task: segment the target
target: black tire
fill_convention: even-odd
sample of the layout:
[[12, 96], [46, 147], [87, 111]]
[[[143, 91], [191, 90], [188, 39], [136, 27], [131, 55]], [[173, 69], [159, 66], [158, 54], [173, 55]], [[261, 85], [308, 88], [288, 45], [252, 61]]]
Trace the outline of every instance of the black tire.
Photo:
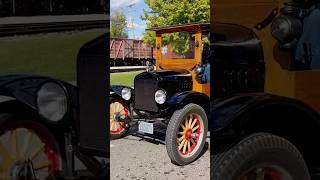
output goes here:
[[307, 167], [303, 158], [295, 146], [283, 138], [271, 134], [263, 133], [256, 133], [237, 141], [238, 140], [222, 144], [219, 148], [216, 147], [211, 155], [211, 178], [214, 180], [237, 180], [243, 177], [246, 173], [253, 172], [254, 169], [269, 168], [281, 173], [284, 180], [309, 180], [310, 176]]
[[[118, 132], [112, 132], [111, 129], [110, 129], [110, 139], [112, 140], [119, 139], [123, 137], [127, 134], [128, 128], [124, 123], [125, 128], [122, 130]], [[110, 105], [113, 103], [118, 102], [120, 103], [128, 109], [129, 106], [128, 106], [126, 102], [121, 99], [113, 97], [110, 97], [109, 103]], [[110, 128], [111, 128], [111, 119], [110, 120]], [[111, 118], [111, 114], [110, 113], [110, 118]], [[110, 107], [111, 110], [111, 105]]]
[[[208, 120], [206, 114], [204, 110], [201, 106], [194, 104], [188, 104], [181, 109], [175, 111], [170, 120], [166, 131], [166, 136], [165, 140], [166, 148], [168, 155], [173, 163], [177, 165], [181, 165], [181, 166], [189, 164], [194, 161], [201, 156], [204, 149], [204, 146], [206, 142], [206, 138], [208, 129]], [[185, 118], [189, 115], [193, 113], [199, 115], [201, 118], [203, 125], [203, 129], [202, 140], [200, 137], [199, 142], [198, 144], [197, 142], [196, 148], [189, 157], [185, 157], [179, 152], [177, 138], [177, 134], [179, 130], [181, 122], [183, 122]]]

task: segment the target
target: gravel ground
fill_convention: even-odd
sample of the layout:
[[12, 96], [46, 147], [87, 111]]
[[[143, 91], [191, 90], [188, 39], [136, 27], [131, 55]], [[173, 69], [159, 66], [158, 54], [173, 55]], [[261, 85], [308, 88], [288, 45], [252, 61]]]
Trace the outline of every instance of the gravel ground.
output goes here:
[[165, 145], [148, 142], [140, 138], [132, 136], [129, 136], [122, 139], [111, 141], [110, 148], [110, 180], [125, 180], [129, 179], [138, 180], [164, 180], [168, 179], [173, 180], [187, 180], [191, 179], [200, 180], [209, 180], [210, 174], [210, 154], [209, 149], [205, 152], [201, 158], [189, 165], [182, 167], [172, 164], [166, 152]]

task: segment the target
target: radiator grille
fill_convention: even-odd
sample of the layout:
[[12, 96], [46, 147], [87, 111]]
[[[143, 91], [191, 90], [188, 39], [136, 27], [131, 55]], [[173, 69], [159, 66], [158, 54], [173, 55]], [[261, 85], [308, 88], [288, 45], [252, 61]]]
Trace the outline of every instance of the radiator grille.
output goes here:
[[154, 95], [158, 88], [158, 83], [155, 77], [151, 76], [145, 77], [137, 77], [135, 80], [135, 97], [135, 101], [134, 106], [135, 104], [135, 109], [147, 111], [157, 112], [158, 111], [158, 107], [154, 99]]

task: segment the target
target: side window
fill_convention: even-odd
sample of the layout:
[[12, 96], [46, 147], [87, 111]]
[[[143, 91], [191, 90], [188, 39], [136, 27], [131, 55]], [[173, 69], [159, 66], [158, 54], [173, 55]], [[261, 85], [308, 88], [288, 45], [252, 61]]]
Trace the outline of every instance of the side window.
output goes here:
[[210, 58], [210, 33], [208, 34], [202, 34], [202, 63], [204, 63], [204, 64], [208, 62], [208, 58]]

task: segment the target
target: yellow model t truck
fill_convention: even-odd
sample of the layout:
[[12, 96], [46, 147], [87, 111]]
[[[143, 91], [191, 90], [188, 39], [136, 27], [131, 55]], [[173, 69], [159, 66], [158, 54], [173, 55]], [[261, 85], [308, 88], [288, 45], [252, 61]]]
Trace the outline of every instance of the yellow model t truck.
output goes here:
[[[173, 163], [180, 165], [185, 165], [192, 162], [201, 156], [205, 146], [208, 128], [208, 123], [207, 114], [209, 111], [210, 97], [210, 86], [205, 72], [209, 66], [206, 66], [204, 44], [204, 42], [209, 32], [210, 24], [186, 24], [167, 27], [161, 27], [149, 29], [156, 32], [156, 68], [154, 71], [144, 72], [136, 76], [134, 82], [134, 88], [122, 86], [111, 86], [110, 111], [110, 138], [119, 138], [126, 134], [128, 129], [132, 129], [135, 123], [138, 127], [137, 133], [145, 135], [153, 135], [157, 134], [161, 137], [165, 137], [165, 141], [167, 152]], [[182, 45], [186, 45], [185, 51], [176, 53], [173, 48]], [[180, 37], [168, 43], [166, 39], [175, 33]]]

